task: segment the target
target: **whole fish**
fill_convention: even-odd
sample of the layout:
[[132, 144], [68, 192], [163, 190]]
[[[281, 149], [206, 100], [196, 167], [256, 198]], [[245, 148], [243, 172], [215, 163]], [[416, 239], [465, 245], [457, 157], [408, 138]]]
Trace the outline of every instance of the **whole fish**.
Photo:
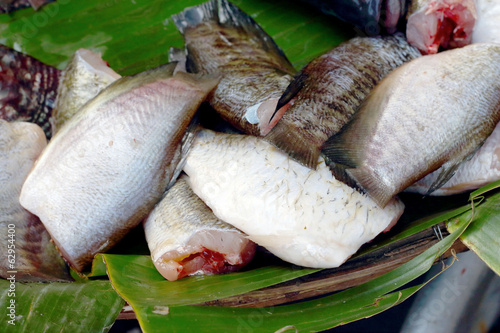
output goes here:
[[381, 37], [360, 37], [351, 39], [319, 57], [314, 60], [302, 69], [290, 84], [279, 101], [277, 109], [284, 109], [282, 118], [265, 138], [269, 142], [288, 153], [292, 158], [309, 167], [316, 168], [321, 149], [328, 138], [338, 132], [351, 118], [363, 100], [381, 79], [393, 70], [406, 62], [419, 56], [419, 52], [408, 44], [402, 33], [393, 36]]
[[141, 222], [159, 200], [170, 182], [178, 176], [178, 167], [189, 141], [181, 144], [189, 124], [198, 107], [217, 83], [217, 78], [196, 78], [186, 73], [178, 73], [172, 77], [175, 62], [136, 75], [119, 79], [105, 89], [88, 103], [58, 131], [38, 160], [22, 189], [20, 201], [25, 208], [40, 218], [67, 261], [79, 272], [93, 260], [94, 254], [108, 250], [131, 229]]
[[66, 264], [52, 243], [49, 235], [38, 218], [23, 208], [19, 202], [19, 195], [23, 184], [35, 161], [47, 144], [45, 135], [39, 125], [23, 122], [10, 122], [0, 119], [0, 229], [3, 239], [0, 243], [0, 249], [3, 254], [0, 263], [0, 277], [7, 278], [15, 272], [16, 282], [39, 281], [58, 281], [71, 280]]
[[424, 54], [434, 54], [438, 52], [439, 48], [449, 49], [450, 48], [462, 47], [471, 43], [473, 30], [477, 16], [476, 9], [475, 0], [413, 0], [409, 9], [409, 13], [406, 32], [409, 43], [418, 48]]
[[60, 73], [58, 69], [45, 64], [27, 55], [23, 54], [0, 44], [0, 118], [9, 121], [17, 120], [22, 121], [33, 122], [41, 126], [45, 133], [48, 139], [51, 137], [51, 126], [49, 121], [55, 101], [56, 97]]
[[216, 133], [208, 130], [203, 130], [198, 133], [183, 170], [188, 174], [191, 188], [212, 210], [217, 217], [246, 233], [250, 239], [284, 260], [302, 266], [326, 268], [337, 267], [358, 250], [361, 245], [371, 240], [377, 235], [394, 224], [403, 212], [404, 206], [397, 198], [382, 209], [370, 198], [334, 178], [328, 167], [321, 158], [317, 170], [312, 170], [292, 160], [285, 154], [260, 138], [246, 135]]
[[[441, 187], [430, 193], [430, 195], [439, 196], [459, 194], [464, 192], [477, 189], [494, 181], [500, 180], [500, 122], [495, 128], [493, 132], [477, 152], [468, 160], [462, 163], [458, 168], [455, 174]], [[408, 192], [414, 192], [422, 194], [427, 194], [432, 184], [435, 182], [442, 170], [439, 169], [421, 179], [405, 190]]]
[[476, 4], [477, 12], [477, 17], [476, 22], [473, 29], [472, 38], [473, 43], [483, 42], [500, 43], [500, 2], [496, 0], [475, 0]]
[[373, 36], [377, 35], [382, 31], [386, 31], [393, 34], [397, 29], [398, 24], [400, 20], [406, 12], [407, 0], [314, 0], [302, 0], [311, 4], [319, 9], [324, 13], [335, 16], [344, 21], [356, 26], [364, 36]]
[[53, 125], [52, 132], [54, 133], [82, 107], [87, 102], [96, 96], [102, 90], [110, 84], [122, 76], [112, 70], [105, 61], [102, 60], [101, 55], [86, 49], [78, 49], [75, 53], [70, 61], [62, 73], [58, 88], [55, 106], [52, 114], [53, 120]]
[[221, 74], [221, 80], [216, 90], [209, 97], [209, 103], [232, 125], [246, 133], [258, 136], [265, 136], [279, 119], [279, 115], [275, 116], [272, 123], [270, 120], [279, 98], [292, 78], [295, 70], [283, 53], [273, 41], [254, 20], [234, 5], [225, 0], [213, 0], [194, 7], [190, 7], [173, 17], [174, 22], [184, 37], [187, 54], [186, 66], [189, 72], [209, 74]]
[[500, 119], [500, 44], [472, 44], [464, 47], [418, 58], [404, 65], [387, 76], [374, 90], [351, 121], [340, 134], [329, 139], [323, 151], [331, 160], [348, 166], [347, 173], [383, 207], [393, 196], [426, 175], [442, 166], [442, 172], [428, 191], [431, 192], [443, 185], [453, 174], [463, 160], [476, 151], [491, 133]]
[[239, 230], [217, 218], [201, 199], [194, 194], [187, 182], [187, 175], [182, 175], [156, 206], [144, 222], [144, 228], [147, 242], [150, 249], [153, 262], [158, 271], [168, 280], [173, 281], [188, 275], [217, 274], [235, 271], [246, 265], [253, 257], [257, 246], [251, 241]]

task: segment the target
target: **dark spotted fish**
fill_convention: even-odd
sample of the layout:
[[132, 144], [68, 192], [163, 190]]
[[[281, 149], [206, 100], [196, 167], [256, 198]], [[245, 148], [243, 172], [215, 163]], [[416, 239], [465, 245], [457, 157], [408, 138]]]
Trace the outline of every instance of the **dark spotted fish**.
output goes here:
[[399, 34], [394, 36], [380, 37], [360, 37], [349, 40], [314, 60], [301, 70], [287, 88], [280, 100], [277, 107], [284, 114], [278, 123], [264, 139], [286, 152], [297, 161], [311, 168], [316, 168], [321, 149], [325, 141], [340, 130], [351, 118], [363, 100], [381, 79], [393, 70], [406, 62], [419, 56], [419, 52], [408, 44], [403, 36]]
[[4, 238], [0, 242], [0, 250], [3, 254], [0, 260], [0, 277], [6, 278], [14, 274], [17, 282], [36, 281], [59, 281], [71, 279], [64, 261], [52, 243], [50, 236], [39, 219], [21, 206], [19, 199], [22, 186], [35, 161], [47, 144], [44, 133], [38, 125], [24, 122], [9, 122], [0, 119], [0, 231]]
[[60, 74], [59, 70], [43, 63], [27, 55], [23, 54], [0, 44], [0, 119], [4, 119], [8, 121], [12, 121], [16, 120], [37, 123], [44, 131], [48, 139], [51, 137], [51, 126], [49, 121], [55, 102]]
[[191, 7], [173, 17], [174, 22], [184, 37], [187, 54], [186, 68], [189, 72], [209, 74], [221, 74], [222, 78], [216, 90], [209, 98], [209, 103], [229, 122], [237, 128], [249, 134], [260, 136], [267, 134], [274, 124], [279, 120], [279, 116], [274, 117], [273, 122], [269, 122], [279, 98], [290, 81], [295, 71], [289, 61], [267, 33], [250, 17], [234, 5], [225, 0], [219, 1], [213, 0], [195, 7]]
[[390, 74], [375, 88], [351, 121], [340, 134], [329, 139], [323, 151], [333, 161], [349, 166], [347, 173], [383, 207], [393, 196], [423, 177], [441, 167], [441, 172], [429, 189], [430, 193], [445, 184], [460, 166], [490, 135], [500, 119], [500, 44], [479, 43], [418, 58], [402, 66]]

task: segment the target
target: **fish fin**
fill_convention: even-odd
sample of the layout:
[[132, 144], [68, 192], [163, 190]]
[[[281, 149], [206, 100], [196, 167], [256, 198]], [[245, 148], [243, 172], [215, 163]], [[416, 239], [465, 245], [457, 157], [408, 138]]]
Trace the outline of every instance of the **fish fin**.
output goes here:
[[[236, 28], [244, 31], [250, 36], [255, 37], [255, 40], [260, 42], [262, 48], [267, 51], [277, 56], [282, 60], [281, 63], [288, 73], [295, 74], [295, 69], [289, 61], [282, 50], [277, 46], [273, 40], [253, 19], [253, 18], [244, 12], [235, 5], [226, 0], [212, 0], [196, 6], [190, 7], [177, 14], [171, 15], [174, 23], [183, 36], [187, 28], [194, 27], [204, 22], [215, 21], [223, 26]], [[189, 61], [189, 53], [188, 55], [188, 63]]]
[[368, 169], [367, 167], [363, 166], [358, 168], [346, 169], [346, 173], [357, 183], [358, 187], [364, 191], [382, 208], [386, 206], [397, 193], [393, 193], [391, 189], [386, 186], [379, 180], [374, 177]]
[[437, 178], [430, 186], [428, 190], [425, 194], [426, 197], [436, 190], [440, 188], [448, 182], [452, 177], [455, 173], [459, 166], [460, 166], [461, 162], [456, 163], [456, 162], [451, 163], [447, 162], [448, 163], [443, 164], [441, 168], [441, 170]]
[[302, 72], [295, 76], [286, 89], [278, 101], [278, 103], [274, 112], [269, 121], [270, 124], [271, 122], [279, 110], [293, 99], [304, 86], [308, 77], [308, 75]]
[[303, 136], [300, 131], [295, 131], [286, 126], [281, 122], [277, 122], [279, 123], [263, 138], [268, 142], [272, 144], [289, 155], [293, 159], [305, 166], [312, 169], [317, 169], [318, 160], [320, 155], [320, 148], [314, 142], [310, 142], [309, 138]]
[[172, 46], [169, 50], [168, 55], [169, 62], [177, 62], [177, 65], [174, 71], [174, 74], [180, 71], [186, 72], [186, 63], [187, 53], [185, 50], [173, 47]]
[[324, 155], [326, 157], [332, 162], [352, 168], [356, 168], [359, 163], [358, 155], [358, 151], [355, 149], [349, 149], [349, 147], [344, 144], [342, 137], [338, 135], [334, 135], [327, 140], [324, 145], [321, 151]]
[[348, 166], [333, 162], [333, 161], [323, 154], [322, 155], [331, 172], [335, 179], [342, 182], [350, 187], [359, 189], [358, 185], [354, 179], [347, 172]]

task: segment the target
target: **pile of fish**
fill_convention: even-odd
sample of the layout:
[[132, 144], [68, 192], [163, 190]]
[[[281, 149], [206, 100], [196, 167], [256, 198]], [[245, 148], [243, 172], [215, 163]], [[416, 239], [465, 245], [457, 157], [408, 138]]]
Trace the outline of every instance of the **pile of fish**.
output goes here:
[[[408, 22], [436, 21], [435, 13], [455, 12], [454, 17], [478, 17], [473, 26], [446, 22], [445, 33], [453, 26], [453, 40], [424, 43], [426, 50], [412, 46], [403, 34], [353, 38], [317, 58], [297, 72], [268, 34], [249, 16], [226, 0], [212, 0], [172, 16], [185, 41], [185, 50], [171, 50], [172, 62], [126, 78], [116, 73], [95, 53], [80, 48], [62, 72], [6, 47], [2, 47], [0, 79], [0, 139], [0, 226], [15, 225], [20, 235], [17, 243], [26, 280], [68, 280], [67, 270], [55, 247], [73, 269], [84, 272], [97, 253], [109, 250], [131, 230], [142, 223], [155, 267], [168, 281], [191, 275], [222, 273], [238, 270], [252, 260], [258, 244], [282, 259], [297, 265], [322, 268], [338, 267], [366, 243], [393, 226], [405, 210], [397, 194], [405, 190], [430, 195], [448, 195], [470, 190], [500, 178], [500, 48], [498, 32], [488, 35], [474, 29], [485, 29], [498, 17], [483, 9], [485, 2], [431, 1], [427, 10], [423, 0], [411, 8], [417, 18]], [[386, 31], [394, 32], [407, 4], [403, 1], [387, 1]], [[227, 133], [204, 128], [199, 120], [209, 107], [219, 113]], [[374, 5], [379, 11], [382, 1], [361, 1], [366, 15]], [[32, 75], [43, 84], [29, 90], [23, 82]], [[1, 262], [0, 270], [3, 277], [9, 269], [8, 262]], [[50, 139], [47, 147], [41, 125]], [[443, 52], [439, 45], [455, 48]]]

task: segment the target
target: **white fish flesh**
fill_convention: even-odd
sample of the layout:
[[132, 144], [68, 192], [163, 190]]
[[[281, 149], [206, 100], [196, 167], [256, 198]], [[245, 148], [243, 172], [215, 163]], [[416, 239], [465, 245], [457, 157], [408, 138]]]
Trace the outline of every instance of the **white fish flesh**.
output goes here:
[[144, 223], [145, 236], [150, 249], [153, 262], [158, 271], [168, 280], [173, 281], [188, 275], [217, 274], [235, 271], [244, 266], [253, 258], [256, 248], [255, 243], [251, 241], [239, 230], [217, 218], [201, 199], [194, 194], [187, 182], [187, 175], [182, 175], [146, 219]]
[[254, 241], [282, 259], [295, 264], [304, 266], [326, 268], [339, 266], [364, 244], [395, 223], [403, 212], [404, 204], [396, 199], [382, 209], [372, 199], [335, 179], [321, 157], [316, 170], [312, 170], [294, 161], [284, 153], [265, 141], [255, 137], [243, 135], [218, 133], [203, 129], [198, 134], [187, 158], [184, 170], [188, 175], [190, 184], [193, 190], [213, 211], [216, 216], [244, 232]]
[[8, 272], [15, 271], [16, 281], [22, 282], [31, 281], [58, 281], [71, 279], [65, 263], [53, 244], [51, 243], [50, 236], [38, 218], [23, 208], [19, 202], [19, 195], [23, 184], [35, 161], [47, 144], [45, 135], [41, 127], [33, 123], [21, 122], [9, 122], [0, 119], [0, 229], [3, 239], [0, 243], [0, 250], [3, 255], [0, 261], [0, 277], [6, 278], [13, 274]]
[[177, 166], [182, 156], [181, 143], [190, 122], [198, 107], [217, 83], [218, 79], [201, 79], [185, 73], [172, 74], [176, 63], [172, 63], [129, 77], [123, 77], [106, 88], [65, 124], [50, 142], [24, 184], [20, 199], [22, 205], [41, 219], [67, 261], [76, 269], [80, 271], [91, 262], [96, 253], [108, 250], [132, 228], [141, 222], [159, 200], [175, 174]]

